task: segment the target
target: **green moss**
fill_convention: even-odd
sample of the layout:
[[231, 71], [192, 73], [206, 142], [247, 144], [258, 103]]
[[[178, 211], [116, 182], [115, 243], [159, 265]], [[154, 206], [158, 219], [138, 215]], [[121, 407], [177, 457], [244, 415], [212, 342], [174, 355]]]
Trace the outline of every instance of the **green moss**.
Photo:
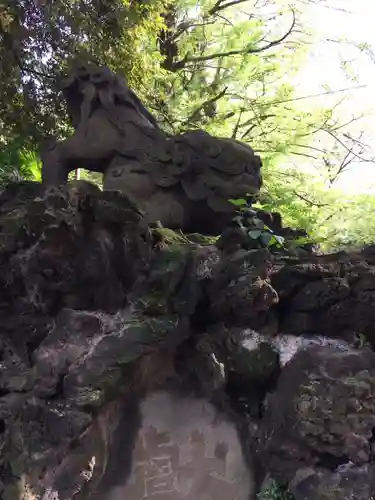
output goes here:
[[287, 491], [278, 484], [275, 480], [271, 479], [268, 483], [266, 487], [257, 495], [257, 500], [295, 500], [291, 493]]
[[168, 245], [190, 245], [197, 244], [206, 245], [210, 245], [214, 244], [217, 239], [216, 237], [211, 237], [202, 235], [198, 233], [185, 234], [179, 230], [178, 232], [167, 228], [159, 228], [155, 230], [162, 235], [164, 242]]

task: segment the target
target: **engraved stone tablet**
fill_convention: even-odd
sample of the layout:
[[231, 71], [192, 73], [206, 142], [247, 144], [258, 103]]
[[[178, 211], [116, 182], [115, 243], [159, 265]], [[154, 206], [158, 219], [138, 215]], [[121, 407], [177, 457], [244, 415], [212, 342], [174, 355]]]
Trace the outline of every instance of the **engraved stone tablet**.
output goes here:
[[136, 439], [133, 454], [132, 471], [125, 484], [115, 488], [108, 494], [108, 500], [241, 500], [249, 500], [253, 485], [252, 475], [244, 458], [238, 434], [234, 425], [217, 411], [211, 403], [200, 399], [176, 397], [163, 391], [149, 396], [141, 405], [142, 423]]

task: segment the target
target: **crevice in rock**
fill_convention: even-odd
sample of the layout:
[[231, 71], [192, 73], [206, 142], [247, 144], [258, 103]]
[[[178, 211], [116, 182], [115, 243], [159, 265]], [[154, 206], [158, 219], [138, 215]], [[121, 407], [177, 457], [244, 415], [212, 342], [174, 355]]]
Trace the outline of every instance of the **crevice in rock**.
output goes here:
[[[100, 499], [104, 493], [117, 485], [123, 484], [131, 473], [132, 461], [132, 453], [137, 436], [137, 432], [141, 424], [141, 417], [138, 398], [132, 397], [123, 402], [119, 409], [121, 416], [114, 432], [113, 439], [113, 444], [107, 458], [107, 465], [97, 492]], [[120, 478], [118, 472], [120, 469], [122, 473]]]
[[11, 391], [7, 389], [3, 388], [0, 388], [0, 398], [4, 397], [12, 393], [11, 392]]
[[208, 295], [205, 295], [198, 303], [194, 312], [190, 319], [190, 322], [192, 330], [195, 334], [206, 332], [207, 330], [214, 322], [210, 317], [209, 313], [210, 309], [210, 301]]
[[34, 364], [33, 355], [34, 352], [39, 346], [44, 339], [45, 337], [44, 332], [43, 335], [36, 335], [31, 339], [25, 342], [25, 346], [27, 355], [28, 362], [29, 362], [31, 367]]
[[48, 401], [54, 401], [65, 398], [64, 397], [64, 382], [65, 374], [60, 374], [57, 381], [54, 394], [51, 395], [45, 398]]
[[369, 440], [370, 450], [370, 462], [373, 463], [375, 462], [375, 426], [372, 430], [371, 436]]
[[[279, 325], [282, 325], [284, 321], [287, 316], [291, 311], [291, 304], [296, 296], [298, 295], [305, 286], [305, 282], [294, 287], [293, 291], [289, 293], [287, 298], [281, 300], [270, 308], [270, 312], [274, 312], [275, 315], [278, 321]], [[271, 284], [275, 289], [278, 294], [279, 292], [271, 279]]]
[[375, 444], [375, 427], [373, 427], [371, 433], [371, 438], [369, 439], [369, 443], [371, 444]]
[[343, 455], [338, 457], [333, 455], [329, 453], [318, 452], [314, 454], [318, 458], [317, 467], [323, 467], [333, 472], [337, 470], [338, 467], [347, 463], [350, 462], [350, 457]]

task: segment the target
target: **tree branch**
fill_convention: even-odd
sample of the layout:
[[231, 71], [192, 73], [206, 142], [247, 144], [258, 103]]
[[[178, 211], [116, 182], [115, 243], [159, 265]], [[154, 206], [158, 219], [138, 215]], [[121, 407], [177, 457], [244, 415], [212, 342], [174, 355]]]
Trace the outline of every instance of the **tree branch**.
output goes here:
[[212, 104], [217, 101], [224, 96], [228, 88], [229, 87], [225, 87], [224, 89], [215, 96], [208, 100], [204, 102], [188, 117], [184, 123], [188, 123], [194, 120], [201, 110], [203, 110], [207, 105]]
[[[15, 49], [13, 41], [11, 34], [4, 30], [2, 25], [0, 22], [0, 34], [2, 37], [4, 46], [12, 53], [14, 60], [16, 64], [22, 72], [32, 74], [39, 77], [54, 80], [55, 76], [43, 72], [39, 72], [39, 71], [28, 67], [23, 64], [19, 55]], [[16, 20], [19, 22], [19, 19]]]
[[328, 203], [326, 204], [318, 203], [310, 200], [296, 191], [294, 190], [293, 189], [293, 194], [294, 194], [299, 198], [311, 206], [315, 206], [319, 208], [325, 207], [330, 205]]
[[175, 33], [171, 33], [166, 39], [170, 42], [174, 42], [184, 33], [189, 29], [192, 28], [202, 27], [215, 24], [215, 22], [213, 21], [206, 21], [208, 22], [200, 23], [182, 23], [178, 26], [176, 31]]
[[248, 0], [232, 0], [225, 4], [222, 4], [222, 0], [218, 0], [215, 4], [209, 11], [209, 15], [214, 15], [218, 12], [232, 6], [238, 5], [250, 1]]
[[311, 154], [305, 153], [294, 151], [289, 151], [289, 153], [293, 155], [300, 156], [316, 160], [319, 158]]
[[329, 177], [329, 181], [331, 185], [338, 179], [339, 175], [343, 173], [348, 166], [349, 166], [353, 159], [353, 157], [351, 157], [351, 152], [349, 151], [348, 150], [344, 158], [341, 162], [334, 175]]
[[327, 129], [323, 129], [323, 131], [327, 133], [332, 137], [347, 151], [362, 162], [373, 163], [375, 162], [375, 159], [373, 158], [370, 159], [361, 157], [360, 155], [354, 152], [352, 148], [349, 147], [331, 131]]
[[368, 83], [363, 85], [359, 85], [336, 90], [331, 90], [315, 94], [314, 94], [303, 96], [296, 97], [283, 100], [279, 100], [271, 101], [272, 104], [280, 104], [284, 103], [297, 101], [307, 99], [324, 96], [327, 95], [331, 95], [343, 92], [365, 88], [369, 87]]
[[181, 60], [174, 63], [173, 66], [172, 71], [176, 71], [183, 68], [190, 63], [201, 62], [221, 58], [240, 55], [259, 53], [269, 49], [281, 43], [291, 34], [296, 23], [296, 19], [294, 10], [292, 10], [293, 19], [290, 27], [285, 34], [277, 39], [272, 41], [261, 47], [246, 48], [233, 50], [205, 55], [197, 56], [191, 56], [188, 54]]
[[242, 134], [241, 139], [242, 139], [249, 135], [257, 126], [261, 127], [261, 123], [269, 118], [275, 117], [277, 115], [273, 114], [267, 114], [265, 115], [255, 116], [251, 119], [240, 125], [239, 128], [243, 128], [243, 127], [248, 125], [255, 120], [257, 121], [256, 123], [252, 123], [246, 131]]
[[236, 122], [235, 126], [234, 126], [231, 138], [234, 139], [236, 139], [240, 124], [241, 118], [243, 113], [243, 109], [241, 109]]

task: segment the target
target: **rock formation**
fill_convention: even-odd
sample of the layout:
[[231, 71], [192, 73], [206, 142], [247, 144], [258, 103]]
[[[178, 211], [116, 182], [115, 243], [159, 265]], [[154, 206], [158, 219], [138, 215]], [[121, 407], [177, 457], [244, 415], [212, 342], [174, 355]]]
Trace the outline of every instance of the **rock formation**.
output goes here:
[[51, 186], [58, 186], [66, 182], [69, 172], [78, 167], [104, 173], [104, 189], [119, 190], [135, 200], [150, 222], [160, 221], [164, 227], [216, 235], [232, 219], [234, 207], [227, 199], [243, 197], [258, 192], [261, 185], [261, 162], [248, 145], [231, 139], [215, 138], [202, 131], [191, 131], [175, 136], [167, 136], [158, 126], [155, 120], [129, 88], [124, 78], [111, 72], [106, 68], [88, 67], [76, 69], [64, 84], [63, 91], [72, 123], [75, 128], [74, 134], [65, 141], [54, 143], [43, 153], [43, 184]]
[[[226, 496], [247, 500], [255, 491], [249, 436], [245, 417], [233, 412], [224, 395], [225, 373], [199, 328], [199, 305], [207, 300], [211, 281], [225, 281], [225, 265], [215, 247], [153, 249], [151, 232], [138, 210], [127, 198], [112, 191], [86, 193], [77, 182], [57, 190], [30, 183], [9, 186], [0, 198], [1, 241], [0, 250], [1, 369], [0, 384], [1, 459], [2, 498], [58, 498], [62, 500], [81, 498], [117, 498], [130, 490], [134, 498], [147, 498], [155, 494], [162, 498], [204, 498], [208, 491], [224, 490]], [[264, 301], [259, 292], [269, 289], [264, 270], [266, 255], [258, 254], [253, 262], [264, 279], [257, 284], [253, 304]], [[174, 406], [190, 408], [191, 420], [186, 411], [176, 420]], [[249, 272], [247, 283], [250, 295], [255, 275]], [[155, 423], [153, 416], [161, 404], [164, 412]], [[235, 306], [240, 294], [239, 290], [229, 301]], [[218, 309], [215, 314], [220, 322], [221, 313]]]
[[105, 191], [77, 181], [55, 189], [30, 182], [9, 185], [0, 197], [0, 497], [6, 500], [42, 499], [77, 500], [158, 499], [255, 499], [271, 476], [297, 500], [369, 500], [374, 491], [374, 414], [375, 366], [372, 291], [375, 287], [373, 247], [347, 254], [322, 255], [291, 262], [262, 248], [233, 247], [202, 239], [200, 243], [178, 238], [161, 244], [156, 235], [164, 230], [151, 229], [133, 201], [116, 191]]

